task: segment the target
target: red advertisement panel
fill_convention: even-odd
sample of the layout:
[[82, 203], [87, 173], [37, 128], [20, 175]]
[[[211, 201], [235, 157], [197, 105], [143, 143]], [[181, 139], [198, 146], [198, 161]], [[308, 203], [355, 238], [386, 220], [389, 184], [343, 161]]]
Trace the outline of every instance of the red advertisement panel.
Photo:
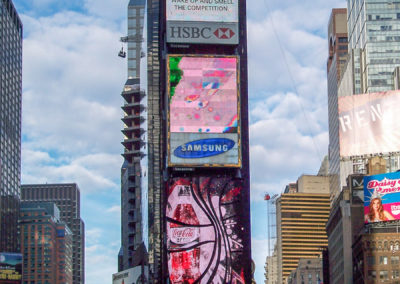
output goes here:
[[369, 154], [384, 153], [400, 151], [400, 133], [398, 130], [400, 126], [400, 114], [399, 110], [400, 104], [400, 90], [391, 91], [358, 95], [339, 97], [338, 103], [339, 119], [340, 155], [345, 157]]
[[243, 235], [245, 231], [240, 212], [240, 197], [242, 193], [242, 186], [241, 182], [228, 177], [193, 177], [189, 178], [174, 178], [169, 181], [168, 192], [168, 201], [166, 206], [168, 263], [169, 275], [171, 283], [229, 283], [244, 284], [243, 259]]

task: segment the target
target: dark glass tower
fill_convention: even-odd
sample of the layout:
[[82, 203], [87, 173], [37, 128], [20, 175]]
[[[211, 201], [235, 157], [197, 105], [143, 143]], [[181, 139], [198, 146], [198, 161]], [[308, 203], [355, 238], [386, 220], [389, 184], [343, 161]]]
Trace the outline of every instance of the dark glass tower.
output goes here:
[[122, 119], [124, 126], [122, 132], [124, 136], [123, 144], [124, 148], [124, 162], [121, 168], [121, 249], [119, 253], [118, 270], [122, 271], [137, 265], [141, 257], [134, 253], [143, 241], [143, 229], [144, 227], [142, 215], [142, 177], [144, 174], [142, 168], [143, 159], [145, 155], [143, 150], [145, 130], [143, 126], [146, 122], [145, 115], [145, 95], [144, 91], [140, 89], [140, 70], [141, 48], [144, 21], [145, 7], [145, 0], [131, 0], [128, 5], [128, 34], [120, 40], [127, 43], [128, 77], [123, 89], [122, 94], [124, 101], [122, 108], [124, 112], [124, 116]]
[[11, 0], [0, 0], [0, 110], [0, 252], [15, 252], [19, 251], [17, 228], [20, 190], [21, 160], [21, 112], [22, 90], [22, 24]]
[[[166, 1], [148, 0], [146, 9], [147, 21], [147, 47], [146, 51], [147, 69], [146, 77], [147, 87], [147, 108], [148, 128], [146, 132], [148, 144], [148, 242], [150, 283], [168, 283], [169, 274], [168, 267], [168, 253], [166, 243], [166, 223], [165, 209], [167, 205], [167, 182], [177, 177], [222, 176], [228, 179], [241, 180], [244, 191], [241, 202], [242, 208], [242, 214], [240, 220], [248, 232], [250, 232], [250, 200], [249, 191], [250, 187], [249, 160], [248, 112], [247, 59], [246, 12], [246, 1], [238, 1], [239, 35], [239, 43], [235, 45], [195, 44], [172, 44], [166, 42]], [[191, 54], [202, 55], [239, 56], [239, 82], [241, 129], [241, 168], [229, 168], [225, 167], [215, 168], [206, 167], [194, 169], [176, 168], [168, 167], [167, 162], [168, 148], [167, 144], [168, 136], [167, 122], [168, 116], [167, 79], [167, 65], [166, 60], [168, 54]], [[250, 247], [251, 243], [250, 233], [243, 235], [242, 273], [245, 283], [251, 283], [251, 273], [250, 269], [251, 257]]]
[[80, 216], [80, 190], [77, 184], [71, 183], [73, 184], [41, 184], [21, 185], [21, 201], [39, 201], [52, 202], [56, 204], [60, 211], [60, 220], [68, 226], [72, 232], [72, 268], [73, 284], [83, 284], [85, 281], [84, 265], [85, 257], [84, 251], [85, 246], [84, 242], [85, 238], [84, 223]]

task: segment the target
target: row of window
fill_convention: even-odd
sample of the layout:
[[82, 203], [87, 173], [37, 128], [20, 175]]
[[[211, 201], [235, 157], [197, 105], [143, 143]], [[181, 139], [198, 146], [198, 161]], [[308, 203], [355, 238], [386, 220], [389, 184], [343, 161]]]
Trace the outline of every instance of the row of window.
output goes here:
[[[379, 264], [382, 265], [388, 265], [389, 263], [389, 257], [387, 256], [379, 256]], [[390, 259], [390, 264], [393, 265], [399, 265], [400, 261], [399, 262], [400, 258], [399, 256], [391, 256]], [[374, 256], [368, 256], [367, 259], [368, 265], [375, 265], [376, 263], [376, 257]]]
[[[382, 281], [389, 280], [389, 271], [385, 270], [381, 270], [383, 271], [379, 271], [379, 279]], [[393, 270], [392, 269], [390, 278], [393, 279], [399, 279], [400, 277], [400, 270]], [[368, 278], [374, 280], [377, 278], [377, 272], [374, 270], [369, 270], [368, 273]]]

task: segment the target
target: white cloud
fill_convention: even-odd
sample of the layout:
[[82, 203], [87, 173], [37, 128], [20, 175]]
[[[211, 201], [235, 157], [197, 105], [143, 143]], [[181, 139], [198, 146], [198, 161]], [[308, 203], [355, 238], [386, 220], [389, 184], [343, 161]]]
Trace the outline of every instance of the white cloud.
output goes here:
[[110, 245], [104, 245], [96, 244], [98, 245], [86, 246], [85, 265], [86, 270], [85, 273], [86, 279], [85, 283], [90, 284], [104, 284], [112, 282], [112, 274], [117, 272], [117, 255], [115, 249], [110, 249]]
[[103, 18], [118, 19], [122, 16], [124, 17], [127, 13], [128, 0], [112, 0], [110, 3], [110, 0], [85, 0], [84, 6], [89, 12], [89, 13]]
[[121, 213], [121, 206], [119, 205], [115, 205], [111, 207], [106, 210], [106, 212], [114, 214], [117, 214], [119, 217]]
[[[118, 155], [101, 154], [84, 156], [69, 160], [62, 158], [58, 159], [50, 158], [49, 155], [43, 152], [36, 152], [28, 149], [23, 151], [22, 178], [22, 182], [26, 184], [33, 183], [67, 183], [76, 182], [79, 186], [82, 193], [93, 193], [106, 190], [117, 190], [119, 187], [120, 166], [123, 159]], [[24, 158], [26, 157], [37, 157], [35, 158]], [[50, 160], [54, 163], [49, 163]]]

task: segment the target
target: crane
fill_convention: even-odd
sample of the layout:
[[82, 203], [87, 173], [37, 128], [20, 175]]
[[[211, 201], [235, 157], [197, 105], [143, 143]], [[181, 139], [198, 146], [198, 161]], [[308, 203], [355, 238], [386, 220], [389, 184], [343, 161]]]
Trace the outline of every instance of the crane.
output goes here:
[[[139, 43], [143, 42], [144, 39], [143, 38], [140, 34], [135, 34], [133, 35], [128, 35], [120, 38], [120, 41], [123, 43], [132, 42]], [[122, 47], [118, 54], [119, 57], [124, 58], [126, 57], [126, 53], [123, 48], [123, 45]]]

